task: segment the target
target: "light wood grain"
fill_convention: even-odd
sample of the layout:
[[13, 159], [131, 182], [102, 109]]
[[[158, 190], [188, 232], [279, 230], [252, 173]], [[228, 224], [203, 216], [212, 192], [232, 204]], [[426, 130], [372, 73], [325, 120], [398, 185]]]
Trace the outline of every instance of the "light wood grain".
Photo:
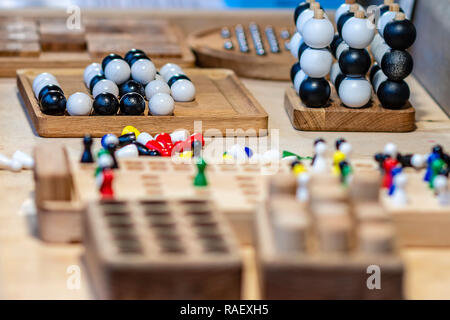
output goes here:
[[169, 116], [149, 116], [148, 103], [144, 114], [139, 116], [127, 116], [123, 115], [105, 116], [92, 115], [88, 116], [71, 116], [67, 114], [60, 116], [47, 115], [42, 112], [32, 89], [32, 82], [35, 76], [42, 72], [50, 72], [57, 78], [67, 97], [75, 92], [89, 92], [83, 83], [83, 69], [26, 69], [17, 71], [17, 79], [18, 87], [29, 114], [39, 135], [45, 137], [81, 137], [87, 133], [95, 137], [101, 137], [107, 133], [113, 133], [119, 136], [125, 126], [132, 125], [141, 130], [154, 135], [161, 132], [172, 132], [181, 128], [193, 133], [196, 121], [201, 121], [201, 132], [207, 135], [227, 134], [227, 129], [235, 130], [234, 135], [267, 135], [267, 114], [231, 70], [223, 69], [184, 69], [196, 87], [196, 93], [195, 100], [191, 102], [176, 102], [174, 114]]

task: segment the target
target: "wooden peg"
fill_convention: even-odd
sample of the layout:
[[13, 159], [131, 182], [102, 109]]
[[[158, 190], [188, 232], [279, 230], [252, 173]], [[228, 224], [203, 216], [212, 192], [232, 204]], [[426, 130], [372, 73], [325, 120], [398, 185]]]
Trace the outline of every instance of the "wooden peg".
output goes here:
[[359, 10], [360, 11], [356, 11], [354, 16], [356, 17], [354, 18], [364, 19], [365, 17], [365, 13], [363, 11]]
[[315, 0], [306, 0], [307, 3], [311, 3], [315, 2]]
[[355, 4], [355, 1], [357, 0], [345, 0], [345, 3], [348, 4]]
[[314, 18], [317, 19], [324, 19], [324, 11], [320, 9], [318, 9], [314, 11]]
[[398, 21], [402, 21], [406, 19], [406, 17], [405, 13], [401, 12], [400, 12], [396, 14], [395, 20]]
[[349, 12], [351, 12], [355, 13], [359, 10], [359, 6], [356, 4], [352, 4], [350, 7]]
[[316, 2], [311, 2], [310, 5], [310, 9], [314, 11], [315, 10], [320, 9], [320, 4]]
[[384, 0], [384, 5], [390, 5], [394, 3], [394, 0]]
[[389, 6], [389, 11], [394, 12], [398, 12], [400, 11], [400, 7], [399, 4], [395, 3], [391, 4]]

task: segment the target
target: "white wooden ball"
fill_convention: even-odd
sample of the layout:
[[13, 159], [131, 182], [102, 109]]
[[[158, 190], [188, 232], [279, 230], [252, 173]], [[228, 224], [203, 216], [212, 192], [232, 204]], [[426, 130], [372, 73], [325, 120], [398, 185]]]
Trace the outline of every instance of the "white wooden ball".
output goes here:
[[345, 42], [352, 48], [357, 49], [361, 49], [365, 48], [370, 45], [375, 35], [375, 27], [373, 23], [369, 20], [360, 18], [352, 17], [345, 23], [342, 29], [342, 37]]
[[299, 15], [296, 22], [296, 26], [297, 32], [299, 32], [302, 36], [303, 34], [303, 28], [305, 24], [308, 20], [312, 19], [314, 15], [314, 11], [310, 9], [306, 9]]
[[347, 50], [348, 48], [349, 50], [349, 45], [343, 41], [338, 45], [338, 46], [336, 50], [336, 59], [339, 60], [339, 58], [343, 51]]
[[173, 69], [169, 69], [162, 75], [165, 82], [168, 82], [172, 76], [173, 77], [174, 75], [181, 74], [186, 75], [184, 71], [182, 70]]
[[121, 59], [116, 59], [111, 61], [106, 65], [104, 74], [105, 74], [106, 79], [108, 79], [114, 82], [118, 85], [120, 85], [128, 80], [129, 80], [131, 73], [130, 67], [126, 61]]
[[303, 70], [299, 70], [295, 76], [294, 79], [294, 87], [297, 93], [299, 93], [300, 87], [303, 81], [308, 77]]
[[373, 80], [373, 87], [375, 92], [378, 92], [378, 89], [381, 84], [382, 83], [388, 80], [388, 77], [384, 74], [382, 70], [380, 70], [382, 69], [378, 70], [376, 74], [374, 75]]
[[309, 47], [318, 49], [328, 47], [333, 40], [334, 36], [334, 28], [331, 22], [327, 19], [320, 19], [312, 18], [305, 23], [303, 27], [303, 40]]
[[375, 61], [377, 61], [377, 62], [380, 66], [384, 55], [390, 50], [390, 47], [384, 42], [382, 43], [380, 43], [376, 48], [372, 50], [372, 53], [374, 57]]
[[384, 33], [384, 29], [385, 27], [388, 23], [393, 21], [398, 13], [399, 12], [391, 11], [387, 11], [378, 19], [377, 28], [380, 35], [383, 35]]
[[300, 47], [303, 42], [302, 36], [297, 32], [295, 32], [291, 39], [289, 43], [289, 49], [292, 55], [295, 59], [298, 59], [298, 52]]
[[[343, 3], [336, 11], [335, 16], [335, 23], [337, 24], [338, 21], [341, 16], [349, 11], [352, 4], [347, 3]], [[358, 3], [359, 7], [360, 12], [361, 11], [365, 11], [363, 7], [359, 4]]]
[[41, 79], [36, 85], [34, 92], [36, 97], [38, 97], [40, 92], [45, 86], [50, 85], [56, 85], [60, 86], [57, 80], [56, 79], [44, 77], [45, 78], [41, 78]]
[[333, 61], [331, 53], [326, 49], [317, 49], [307, 48], [303, 53], [300, 59], [300, 66], [303, 71], [310, 77], [315, 78], [321, 78], [326, 76], [330, 71]]
[[174, 100], [178, 102], [186, 102], [193, 101], [195, 97], [196, 90], [194, 84], [190, 81], [185, 79], [181, 79], [172, 84], [171, 89], [171, 94]]
[[153, 80], [146, 85], [145, 90], [145, 94], [147, 99], [150, 100], [152, 96], [156, 94], [157, 93], [163, 93], [170, 94], [171, 92], [170, 88], [167, 84], [167, 83], [161, 80]]
[[168, 63], [161, 67], [159, 71], [160, 75], [164, 77], [165, 73], [169, 72], [174, 73], [182, 72], [183, 71], [181, 67], [176, 64], [172, 63]]
[[83, 76], [84, 82], [86, 85], [88, 87], [91, 80], [93, 76], [92, 74], [102, 74], [102, 69], [101, 64], [97, 63], [91, 63], [85, 68]]
[[174, 100], [169, 94], [165, 93], [158, 93], [154, 95], [153, 95], [151, 99], [149, 101], [149, 110], [152, 115], [158, 116], [171, 115], [173, 112], [175, 104]]
[[372, 89], [370, 84], [364, 77], [356, 78], [346, 77], [341, 83], [339, 89], [339, 96], [343, 104], [348, 107], [353, 108], [357, 108], [365, 106], [369, 102], [371, 98], [372, 93]]
[[144, 145], [146, 145], [147, 142], [154, 139], [149, 133], [145, 132], [141, 132], [138, 136], [136, 140], [138, 142]]
[[396, 145], [393, 143], [387, 143], [384, 148], [383, 152], [393, 158], [397, 157], [398, 150], [397, 145]]
[[69, 97], [66, 105], [69, 115], [74, 116], [85, 116], [90, 114], [93, 106], [93, 102], [90, 96], [84, 93], [80, 92], [76, 92]]
[[32, 87], [34, 92], [36, 92], [36, 86], [37, 86], [39, 82], [44, 81], [42, 80], [47, 79], [47, 81], [53, 80], [56, 84], [57, 82], [57, 80], [54, 75], [51, 74], [47, 72], [45, 72], [36, 76], [33, 81]]
[[340, 69], [339, 63], [337, 62], [335, 62], [332, 66], [330, 73], [330, 79], [333, 85], [335, 85], [336, 79], [338, 75], [342, 73], [342, 71]]
[[137, 148], [135, 144], [129, 144], [114, 152], [116, 153], [115, 154], [116, 158], [120, 159], [131, 158], [135, 158], [139, 157], [139, 153]]
[[119, 89], [117, 85], [112, 81], [107, 79], [103, 79], [96, 83], [92, 91], [92, 94], [95, 99], [99, 94], [104, 93], [110, 93], [117, 97], [119, 96]]
[[148, 84], [151, 81], [155, 79], [156, 72], [156, 68], [152, 61], [151, 61], [147, 59], [140, 59], [133, 64], [131, 68], [131, 73], [132, 77], [135, 81], [139, 82], [144, 85]]

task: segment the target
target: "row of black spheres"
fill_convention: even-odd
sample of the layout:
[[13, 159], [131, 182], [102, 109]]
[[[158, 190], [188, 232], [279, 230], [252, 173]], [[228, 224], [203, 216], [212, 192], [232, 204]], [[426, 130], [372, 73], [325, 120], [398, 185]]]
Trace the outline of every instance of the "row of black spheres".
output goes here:
[[149, 115], [169, 115], [173, 114], [175, 102], [187, 102], [195, 99], [195, 87], [182, 68], [175, 64], [167, 63], [158, 72], [152, 61], [142, 50], [132, 49], [123, 57], [113, 53], [105, 57], [101, 64], [93, 63], [86, 67], [83, 74], [84, 82], [94, 99], [82, 92], [77, 92], [73, 94], [66, 100], [64, 93], [56, 78], [50, 73], [41, 73], [33, 80], [33, 90], [43, 113], [53, 115], [63, 115], [67, 109], [68, 114], [73, 116], [90, 115], [93, 109], [96, 115], [115, 115], [120, 109], [120, 114], [129, 115], [141, 115], [145, 110], [145, 98], [149, 99]]
[[[294, 15], [297, 31], [292, 37], [289, 45], [292, 55], [300, 61], [291, 67], [291, 79], [297, 92], [305, 105], [309, 107], [322, 107], [327, 105], [331, 93], [330, 84], [325, 78], [331, 70], [330, 80], [335, 86], [342, 103], [346, 106], [352, 108], [358, 108], [369, 104], [372, 96], [372, 86], [382, 105], [386, 108], [397, 109], [403, 107], [409, 99], [410, 92], [408, 86], [404, 80], [413, 70], [413, 59], [406, 50], [412, 45], [416, 38], [416, 30], [411, 21], [407, 20], [401, 8], [391, 0], [385, 0], [384, 4], [379, 7], [380, 17], [377, 24], [378, 34], [375, 34], [375, 26], [365, 17], [364, 9], [353, 0], [348, 0], [337, 9], [336, 16], [336, 22], [338, 33], [334, 34], [334, 29], [326, 14], [322, 13], [321, 5], [314, 0], [307, 0], [297, 6]], [[371, 66], [371, 58], [366, 48], [370, 44], [377, 64], [371, 69], [370, 78], [372, 84], [365, 78]], [[333, 64], [332, 53], [338, 62]]]

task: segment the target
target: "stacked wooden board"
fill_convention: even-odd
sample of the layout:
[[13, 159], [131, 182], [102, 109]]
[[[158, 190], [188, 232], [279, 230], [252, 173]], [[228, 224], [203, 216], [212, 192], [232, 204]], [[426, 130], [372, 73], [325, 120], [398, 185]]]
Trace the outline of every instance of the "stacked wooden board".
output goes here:
[[15, 75], [17, 69], [32, 68], [86, 67], [90, 62], [99, 61], [103, 57], [110, 53], [124, 54], [132, 48], [138, 48], [147, 52], [158, 67], [168, 62], [176, 63], [184, 67], [193, 66], [195, 59], [185, 41], [184, 36], [179, 28], [165, 20], [140, 18], [136, 19], [85, 19], [78, 25], [72, 25], [70, 21], [66, 19], [52, 17], [35, 19], [31, 18], [11, 18], [1, 17], [0, 22], [0, 38], [3, 42], [0, 46], [0, 62], [3, 66], [0, 72], [0, 77], [11, 77]]

